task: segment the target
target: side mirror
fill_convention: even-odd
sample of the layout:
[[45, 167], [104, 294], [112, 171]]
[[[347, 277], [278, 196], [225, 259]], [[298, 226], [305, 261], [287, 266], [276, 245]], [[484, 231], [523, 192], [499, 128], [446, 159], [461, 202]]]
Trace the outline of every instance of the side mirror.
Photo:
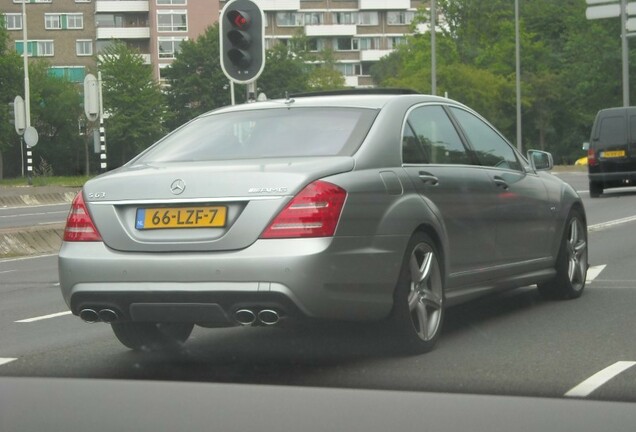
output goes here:
[[554, 165], [552, 155], [548, 152], [536, 150], [528, 150], [527, 155], [530, 163], [532, 167], [535, 171], [548, 171], [552, 169]]
[[586, 151], [589, 149], [589, 142], [584, 142], [582, 146], [582, 149]]

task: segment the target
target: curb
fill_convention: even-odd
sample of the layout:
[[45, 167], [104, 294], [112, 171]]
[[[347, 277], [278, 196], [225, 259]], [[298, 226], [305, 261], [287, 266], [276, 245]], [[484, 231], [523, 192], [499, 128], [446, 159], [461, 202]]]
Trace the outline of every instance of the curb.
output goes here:
[[[51, 225], [0, 229], [0, 259], [49, 254], [56, 254], [60, 249], [63, 237], [64, 223]], [[10, 208], [62, 204], [71, 204], [79, 188], [66, 188], [66, 190], [44, 190], [39, 193], [25, 194], [23, 190], [15, 188], [1, 188], [0, 193], [0, 208]]]
[[27, 256], [57, 253], [61, 247], [64, 228], [64, 224], [58, 224], [45, 227], [34, 227], [18, 230], [0, 230], [0, 259]]
[[0, 207], [19, 207], [56, 204], [71, 203], [77, 193], [69, 191], [70, 192], [51, 193], [28, 195], [20, 195], [0, 196]]

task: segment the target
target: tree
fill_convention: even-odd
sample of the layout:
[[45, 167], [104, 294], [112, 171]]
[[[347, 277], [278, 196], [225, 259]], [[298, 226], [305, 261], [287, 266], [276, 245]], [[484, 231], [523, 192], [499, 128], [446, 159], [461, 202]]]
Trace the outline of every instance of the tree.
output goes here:
[[195, 41], [185, 41], [180, 44], [179, 52], [175, 59], [165, 72], [169, 86], [166, 92], [167, 101], [171, 115], [166, 120], [167, 129], [173, 129], [203, 113], [222, 106], [230, 104], [230, 95], [229, 82], [222, 70], [220, 63], [219, 25], [217, 23], [207, 28]]
[[[581, 0], [537, 0], [530, 2], [521, 2], [520, 25], [521, 48], [522, 118], [524, 147], [544, 148], [553, 153], [558, 163], [571, 162], [582, 155], [581, 143], [588, 139], [594, 115], [600, 108], [621, 105], [620, 24], [617, 19], [587, 21], [585, 15], [585, 2]], [[438, 0], [439, 8], [446, 21], [437, 38], [437, 69], [438, 93], [448, 92], [450, 97], [471, 106], [488, 118], [508, 137], [514, 136], [516, 120], [514, 82], [515, 78], [514, 25], [514, 8], [510, 0]], [[370, 72], [380, 86], [410, 87], [423, 92], [430, 92], [430, 35], [416, 35], [407, 38], [407, 42], [375, 65]], [[418, 20], [428, 20], [426, 13], [419, 13]]]
[[118, 41], [102, 51], [98, 59], [98, 66], [102, 74], [104, 111], [109, 114], [105, 126], [109, 168], [120, 166], [129, 160], [133, 156], [150, 145], [165, 133], [162, 123], [166, 110], [159, 85], [153, 78], [150, 66], [145, 64], [139, 52]]
[[79, 134], [78, 121], [83, 114], [79, 85], [57, 77], [51, 76], [49, 72], [49, 64], [42, 61], [30, 62], [29, 68], [31, 97], [31, 123], [38, 130], [39, 140], [37, 146], [33, 149], [34, 155], [34, 169], [38, 169], [40, 164], [49, 165], [53, 173], [60, 175], [76, 175], [84, 171], [81, 155], [83, 154], [83, 141]]
[[317, 56], [318, 62], [309, 75], [308, 80], [308, 86], [311, 90], [316, 91], [335, 90], [345, 88], [345, 79], [342, 73], [336, 69], [336, 63], [331, 49], [324, 49], [321, 54], [322, 55]]
[[4, 27], [4, 20], [0, 18], [0, 180], [4, 175], [4, 153], [12, 147], [19, 147], [19, 138], [15, 132], [14, 125], [12, 124], [14, 114], [9, 105], [17, 95], [23, 94], [23, 85], [21, 67], [21, 59], [14, 50], [9, 49], [8, 45], [9, 41], [8, 35]]
[[258, 88], [263, 92], [271, 99], [280, 98], [284, 98], [286, 94], [308, 91], [308, 82], [309, 68], [305, 61], [305, 53], [301, 44], [297, 43], [291, 43], [289, 47], [281, 43], [277, 43], [272, 49], [267, 50], [266, 55], [266, 65], [262, 73], [257, 82]]

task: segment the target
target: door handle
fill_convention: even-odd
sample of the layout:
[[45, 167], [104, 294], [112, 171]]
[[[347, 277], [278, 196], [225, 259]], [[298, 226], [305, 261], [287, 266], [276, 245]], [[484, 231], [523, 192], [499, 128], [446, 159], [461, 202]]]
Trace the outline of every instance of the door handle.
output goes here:
[[496, 186], [505, 190], [509, 190], [509, 186], [505, 180], [498, 176], [494, 176], [493, 180]]
[[424, 184], [429, 184], [433, 186], [437, 186], [439, 183], [439, 179], [435, 176], [430, 173], [422, 171], [420, 171], [418, 175], [421, 180]]

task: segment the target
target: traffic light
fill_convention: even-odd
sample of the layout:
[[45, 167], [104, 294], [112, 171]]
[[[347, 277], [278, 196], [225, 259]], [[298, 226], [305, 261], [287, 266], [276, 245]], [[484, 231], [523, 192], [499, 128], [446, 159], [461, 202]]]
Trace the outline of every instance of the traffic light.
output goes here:
[[226, 76], [235, 83], [246, 84], [256, 80], [263, 70], [265, 61], [264, 38], [264, 17], [260, 8], [251, 0], [232, 0], [226, 4], [221, 14], [220, 30], [221, 66]]

